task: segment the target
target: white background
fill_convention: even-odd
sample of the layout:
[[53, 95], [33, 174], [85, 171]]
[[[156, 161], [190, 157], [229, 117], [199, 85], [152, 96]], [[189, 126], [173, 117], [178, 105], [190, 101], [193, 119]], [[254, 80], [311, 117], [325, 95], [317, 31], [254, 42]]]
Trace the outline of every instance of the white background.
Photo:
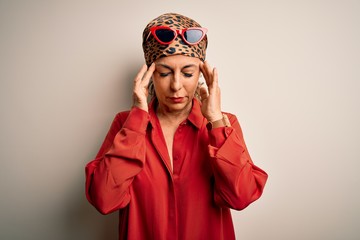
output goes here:
[[86, 202], [84, 190], [84, 167], [96, 154], [115, 114], [131, 106], [132, 79], [144, 61], [141, 45], [141, 35], [144, 27], [152, 19], [165, 12], [177, 12], [193, 18], [209, 30], [208, 62], [219, 69], [223, 110], [235, 113], [239, 118], [250, 153], [255, 163], [269, 173], [269, 179], [262, 198], [241, 212], [233, 212], [237, 238], [247, 240], [360, 239], [360, 173], [360, 136], [360, 1], [341, 0], [323, 1], [318, 0], [236, 1], [225, 0], [219, 1], [99, 1], [0, 1], [0, 177], [0, 239], [117, 239], [117, 213], [103, 216]]

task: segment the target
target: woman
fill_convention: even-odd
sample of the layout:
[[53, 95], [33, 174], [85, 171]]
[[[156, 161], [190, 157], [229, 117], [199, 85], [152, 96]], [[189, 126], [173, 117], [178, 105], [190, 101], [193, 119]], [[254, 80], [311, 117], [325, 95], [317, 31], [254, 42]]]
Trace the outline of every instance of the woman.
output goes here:
[[[119, 210], [119, 239], [152, 239], [157, 240], [167, 239], [203, 240], [236, 239], [231, 217], [230, 208], [239, 210], [243, 209], [261, 196], [268, 175], [253, 164], [244, 142], [240, 126], [235, 116], [221, 111], [217, 70], [205, 62], [207, 42], [206, 29], [190, 18], [174, 13], [168, 13], [160, 16], [149, 23], [143, 33], [143, 47], [146, 63], [135, 77], [133, 93], [133, 106], [131, 110], [117, 114], [101, 148], [95, 159], [86, 166], [86, 192], [88, 200], [103, 214]], [[199, 101], [197, 95], [199, 77], [202, 72], [207, 86], [199, 89]], [[154, 95], [148, 105], [148, 95], [153, 89]]]

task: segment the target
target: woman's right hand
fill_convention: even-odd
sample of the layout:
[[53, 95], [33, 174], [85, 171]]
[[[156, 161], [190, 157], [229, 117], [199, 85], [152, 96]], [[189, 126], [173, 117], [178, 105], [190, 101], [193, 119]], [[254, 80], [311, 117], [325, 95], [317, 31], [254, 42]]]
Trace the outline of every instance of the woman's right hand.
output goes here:
[[155, 65], [153, 62], [148, 69], [146, 64], [144, 64], [136, 76], [134, 80], [133, 97], [133, 106], [137, 107], [143, 110], [148, 112], [148, 106], [147, 102], [148, 92], [148, 87], [150, 79], [152, 75], [155, 70]]

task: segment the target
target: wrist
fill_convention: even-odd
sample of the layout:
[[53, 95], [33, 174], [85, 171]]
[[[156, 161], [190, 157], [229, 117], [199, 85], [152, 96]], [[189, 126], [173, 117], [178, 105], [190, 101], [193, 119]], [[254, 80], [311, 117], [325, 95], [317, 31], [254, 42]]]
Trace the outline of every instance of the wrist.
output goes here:
[[223, 114], [220, 112], [221, 113], [214, 114], [210, 116], [207, 117], [208, 122], [214, 122], [222, 119], [223, 118]]
[[209, 121], [207, 125], [206, 126], [208, 130], [209, 130], [220, 127], [230, 127], [231, 125], [229, 120], [226, 114], [222, 114], [221, 118], [217, 120], [213, 121]]
[[146, 106], [139, 104], [133, 104], [133, 109], [135, 107], [147, 112], [148, 112], [148, 108], [147, 104]]

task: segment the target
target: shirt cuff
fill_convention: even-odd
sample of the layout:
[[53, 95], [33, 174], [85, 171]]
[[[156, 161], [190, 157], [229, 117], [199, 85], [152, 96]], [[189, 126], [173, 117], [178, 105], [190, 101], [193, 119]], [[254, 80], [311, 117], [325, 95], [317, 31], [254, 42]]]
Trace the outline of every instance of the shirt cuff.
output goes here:
[[233, 129], [232, 127], [219, 127], [217, 128], [211, 129], [209, 132], [209, 144], [214, 147], [219, 148], [222, 146], [230, 134], [232, 133]]
[[149, 113], [137, 107], [133, 107], [130, 111], [128, 116], [123, 126], [125, 128], [138, 132], [143, 133], [145, 134], [150, 118]]

